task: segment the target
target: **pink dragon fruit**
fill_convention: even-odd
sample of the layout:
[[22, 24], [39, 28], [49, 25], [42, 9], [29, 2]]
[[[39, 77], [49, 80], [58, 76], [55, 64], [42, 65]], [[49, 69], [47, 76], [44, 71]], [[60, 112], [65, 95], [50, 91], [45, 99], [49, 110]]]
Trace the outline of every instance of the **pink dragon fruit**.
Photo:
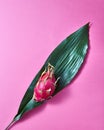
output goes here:
[[53, 92], [54, 93], [56, 86], [56, 84], [59, 78], [56, 80], [54, 74], [54, 67], [50, 64], [48, 64], [48, 66], [47, 71], [45, 68], [45, 70], [41, 75], [37, 83], [35, 88], [34, 89], [34, 96], [33, 96], [36, 101], [38, 102], [43, 101], [52, 97]]

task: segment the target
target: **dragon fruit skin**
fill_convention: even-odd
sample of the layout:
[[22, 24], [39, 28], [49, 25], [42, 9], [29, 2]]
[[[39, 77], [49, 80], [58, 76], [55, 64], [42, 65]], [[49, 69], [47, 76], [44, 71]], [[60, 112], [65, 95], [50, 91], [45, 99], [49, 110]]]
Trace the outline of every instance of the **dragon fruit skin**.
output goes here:
[[43, 101], [50, 98], [50, 96], [51, 98], [55, 90], [57, 81], [55, 78], [54, 73], [54, 67], [50, 64], [48, 64], [48, 68], [46, 72], [46, 69], [41, 75], [37, 83], [35, 88], [34, 89], [34, 99], [38, 102]]

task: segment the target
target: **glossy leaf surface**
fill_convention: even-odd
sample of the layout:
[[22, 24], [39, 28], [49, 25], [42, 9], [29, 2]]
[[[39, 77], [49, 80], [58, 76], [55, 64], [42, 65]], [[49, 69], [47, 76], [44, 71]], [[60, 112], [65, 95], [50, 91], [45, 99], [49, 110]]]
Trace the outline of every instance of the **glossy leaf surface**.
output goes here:
[[36, 102], [36, 101], [32, 99], [34, 90], [34, 88], [41, 74], [47, 66], [49, 62], [52, 66], [56, 67], [55, 68], [55, 76], [56, 78], [60, 77], [60, 78], [57, 85], [55, 92], [53, 96], [55, 95], [64, 88], [66, 87], [66, 85], [70, 83], [73, 78], [74, 78], [82, 64], [85, 58], [87, 52], [89, 39], [89, 23], [88, 23], [75, 32], [69, 36], [57, 46], [54, 50], [49, 56], [45, 63], [41, 69], [35, 77], [31, 83], [24, 96], [22, 100], [18, 111], [16, 116], [15, 116], [13, 120], [14, 122], [18, 120], [22, 117], [24, 113], [42, 104], [44, 102]]

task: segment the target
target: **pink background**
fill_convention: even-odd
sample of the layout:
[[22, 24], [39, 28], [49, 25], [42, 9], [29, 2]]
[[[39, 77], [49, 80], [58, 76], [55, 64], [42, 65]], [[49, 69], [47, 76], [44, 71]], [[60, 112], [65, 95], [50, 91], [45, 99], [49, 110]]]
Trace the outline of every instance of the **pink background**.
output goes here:
[[104, 15], [102, 15], [104, 12], [104, 0], [0, 0], [0, 130], [4, 130], [4, 128], [8, 125], [16, 113], [21, 100], [27, 88], [35, 75], [41, 67], [49, 54], [64, 38], [70, 34], [75, 31], [80, 27], [90, 21], [91, 22], [90, 35], [90, 50], [87, 59], [87, 61], [78, 77], [74, 80], [75, 81], [71, 84], [47, 103], [40, 107], [25, 115], [23, 119], [11, 128], [11, 130], [104, 130], [104, 67], [103, 62], [104, 64]]

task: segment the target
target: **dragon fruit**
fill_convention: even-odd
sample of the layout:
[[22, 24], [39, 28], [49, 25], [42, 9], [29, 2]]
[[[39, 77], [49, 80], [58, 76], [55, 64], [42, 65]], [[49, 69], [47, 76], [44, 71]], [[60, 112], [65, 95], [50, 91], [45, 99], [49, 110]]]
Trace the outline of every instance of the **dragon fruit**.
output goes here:
[[34, 89], [34, 96], [33, 96], [36, 101], [39, 102], [43, 101], [47, 99], [51, 98], [56, 88], [56, 85], [59, 78], [58, 77], [57, 81], [54, 75], [54, 67], [50, 64], [49, 63], [47, 69], [45, 69], [45, 70], [41, 75]]

